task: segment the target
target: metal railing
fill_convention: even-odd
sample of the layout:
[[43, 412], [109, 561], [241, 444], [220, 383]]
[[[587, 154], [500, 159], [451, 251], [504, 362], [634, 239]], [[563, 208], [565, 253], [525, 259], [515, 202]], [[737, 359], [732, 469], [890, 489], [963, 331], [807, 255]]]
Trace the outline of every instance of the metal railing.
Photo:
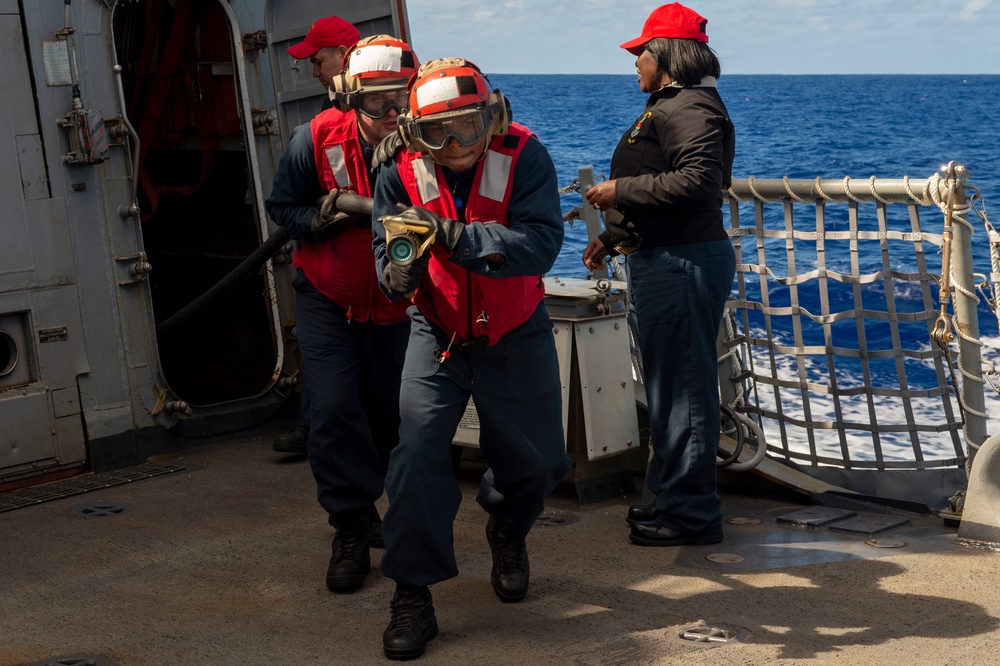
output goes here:
[[[740, 398], [737, 409], [755, 419], [767, 435], [768, 454], [801, 464], [865, 470], [924, 469], [962, 466], [988, 436], [973, 269], [965, 168], [952, 163], [945, 174], [923, 179], [746, 179], [735, 182], [727, 193], [729, 230], [738, 257], [735, 293], [728, 306], [735, 314], [736, 327], [724, 340], [725, 347], [740, 352], [745, 370], [729, 378]], [[732, 387], [723, 386], [723, 395], [733, 395]]]

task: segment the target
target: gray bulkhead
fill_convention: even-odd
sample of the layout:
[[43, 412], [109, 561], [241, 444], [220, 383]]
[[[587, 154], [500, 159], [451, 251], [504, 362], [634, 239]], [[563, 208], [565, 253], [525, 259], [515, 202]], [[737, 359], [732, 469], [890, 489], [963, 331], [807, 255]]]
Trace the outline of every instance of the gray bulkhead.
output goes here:
[[192, 446], [216, 436], [270, 426], [293, 412], [297, 373], [290, 245], [220, 299], [178, 325], [158, 332], [156, 327], [228, 274], [275, 230], [262, 208], [291, 127], [308, 121], [318, 111], [324, 93], [308, 62], [295, 62], [284, 49], [302, 38], [314, 19], [335, 13], [355, 23], [363, 35], [385, 32], [409, 38], [403, 0], [324, 2], [317, 0], [73, 0], [67, 3], [0, 0], [0, 40], [3, 50], [0, 150], [5, 177], [1, 179], [0, 254], [0, 490], [87, 471], [101, 471], [143, 462], [150, 455]]

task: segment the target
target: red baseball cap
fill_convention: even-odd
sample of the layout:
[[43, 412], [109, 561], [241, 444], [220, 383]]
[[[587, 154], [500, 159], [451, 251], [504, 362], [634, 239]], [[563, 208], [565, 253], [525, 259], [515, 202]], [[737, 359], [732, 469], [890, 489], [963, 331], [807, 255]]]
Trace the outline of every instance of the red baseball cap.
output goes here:
[[637, 56], [642, 54], [644, 45], [651, 40], [657, 38], [691, 39], [704, 43], [708, 43], [708, 37], [705, 31], [707, 20], [689, 8], [675, 2], [658, 7], [650, 14], [643, 27], [641, 35], [620, 45], [624, 49]]
[[337, 16], [332, 16], [317, 20], [310, 28], [303, 41], [288, 48], [288, 53], [295, 59], [308, 59], [322, 48], [344, 46], [350, 47], [358, 41], [360, 34], [357, 28], [349, 22]]

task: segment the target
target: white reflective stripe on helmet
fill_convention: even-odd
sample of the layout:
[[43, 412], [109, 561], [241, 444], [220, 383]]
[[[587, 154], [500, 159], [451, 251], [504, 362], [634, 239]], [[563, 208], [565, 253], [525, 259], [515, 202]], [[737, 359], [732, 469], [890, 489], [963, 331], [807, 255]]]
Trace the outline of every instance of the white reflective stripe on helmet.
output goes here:
[[370, 72], [378, 72], [382, 71], [393, 72], [400, 72], [402, 68], [402, 49], [396, 46], [382, 45], [368, 45], [355, 51], [350, 57], [348, 75], [358, 77]]
[[460, 97], [456, 77], [447, 77], [426, 82], [416, 89], [418, 109], [422, 109], [428, 106]]

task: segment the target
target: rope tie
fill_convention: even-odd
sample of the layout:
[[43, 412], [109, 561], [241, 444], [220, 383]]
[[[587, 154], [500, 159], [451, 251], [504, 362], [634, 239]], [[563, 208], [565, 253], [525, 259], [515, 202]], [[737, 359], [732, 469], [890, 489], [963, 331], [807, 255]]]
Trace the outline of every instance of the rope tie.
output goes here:
[[733, 199], [739, 203], [745, 203], [750, 201], [753, 199], [744, 199], [737, 195], [733, 189], [731, 185], [727, 191], [728, 195]]
[[843, 186], [844, 192], [848, 199], [856, 203], [862, 203], [862, 201], [851, 193], [849, 188], [849, 184], [851, 180], [850, 176], [845, 176], [842, 184]]
[[869, 179], [869, 190], [873, 198], [877, 201], [883, 204], [889, 204], [893, 202], [884, 198], [879, 195], [876, 191], [876, 176], [872, 175]]
[[822, 181], [821, 177], [817, 176], [814, 182], [813, 188], [817, 195], [825, 201], [831, 203], [835, 202], [835, 200], [824, 192], [822, 188]]
[[798, 202], [806, 204], [814, 203], [795, 194], [794, 194], [789, 184], [789, 179], [786, 174], [782, 179], [783, 185], [786, 191], [790, 198]]
[[756, 199], [764, 203], [781, 203], [780, 199], [768, 199], [757, 192], [754, 186], [754, 176], [749, 176], [747, 181], [748, 187]]

